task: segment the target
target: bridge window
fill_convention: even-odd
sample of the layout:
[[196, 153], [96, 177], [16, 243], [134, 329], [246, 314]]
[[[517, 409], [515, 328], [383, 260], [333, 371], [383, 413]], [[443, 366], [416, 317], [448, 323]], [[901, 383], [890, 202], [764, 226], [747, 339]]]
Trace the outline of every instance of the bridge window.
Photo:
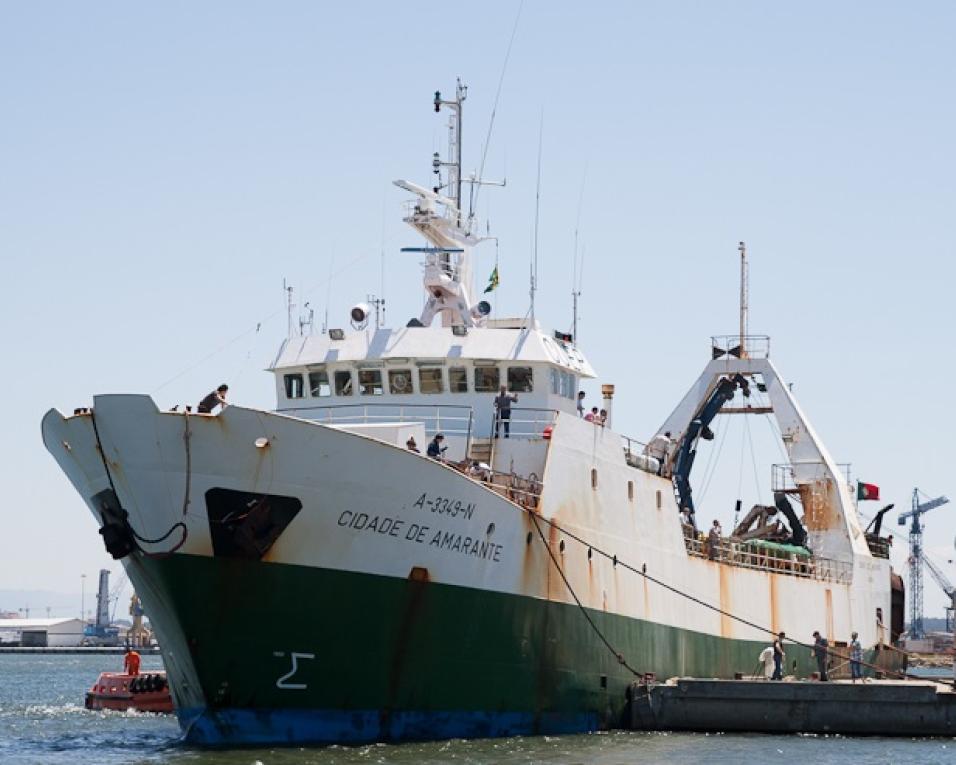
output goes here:
[[474, 388], [475, 392], [497, 392], [500, 384], [500, 373], [498, 368], [494, 366], [476, 366], [474, 370]]
[[467, 370], [463, 367], [451, 367], [449, 370], [449, 388], [451, 393], [468, 393], [468, 387]]
[[327, 370], [322, 370], [309, 373], [309, 383], [310, 393], [312, 397], [327, 397], [331, 395], [331, 387]]
[[563, 387], [562, 372], [557, 369], [552, 367], [550, 370], [550, 379], [551, 393], [555, 395], [564, 395]]
[[576, 387], [576, 378], [574, 374], [566, 372], [562, 373], [562, 388], [561, 392], [566, 398], [575, 399], [577, 394]]
[[407, 369], [392, 369], [388, 371], [389, 388], [389, 392], [393, 394], [409, 394], [413, 393], [411, 370]]
[[287, 398], [292, 399], [302, 398], [304, 395], [303, 374], [286, 374], [284, 378], [285, 394]]
[[352, 375], [350, 370], [339, 370], [334, 373], [334, 381], [335, 395], [340, 396], [349, 396], [353, 395]]
[[419, 369], [419, 391], [423, 394], [437, 394], [443, 392], [443, 371], [441, 367], [423, 368]]
[[382, 371], [377, 369], [365, 370], [359, 370], [358, 375], [359, 389], [361, 395], [382, 395], [384, 391], [382, 380]]
[[515, 392], [533, 392], [533, 371], [531, 367], [508, 367], [508, 386], [510, 391]]

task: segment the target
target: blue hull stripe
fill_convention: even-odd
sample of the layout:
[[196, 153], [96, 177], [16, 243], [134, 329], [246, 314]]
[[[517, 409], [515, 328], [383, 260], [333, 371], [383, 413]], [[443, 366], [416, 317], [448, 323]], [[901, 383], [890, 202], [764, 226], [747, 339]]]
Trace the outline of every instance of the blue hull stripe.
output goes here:
[[567, 734], [593, 731], [599, 728], [597, 714], [577, 713], [535, 715], [522, 712], [436, 711], [386, 711], [370, 710], [247, 709], [225, 708], [213, 710], [179, 710], [178, 715], [188, 743], [207, 746], [324, 743], [365, 743], [383, 741], [418, 741], [457, 738], [482, 738], [542, 734]]

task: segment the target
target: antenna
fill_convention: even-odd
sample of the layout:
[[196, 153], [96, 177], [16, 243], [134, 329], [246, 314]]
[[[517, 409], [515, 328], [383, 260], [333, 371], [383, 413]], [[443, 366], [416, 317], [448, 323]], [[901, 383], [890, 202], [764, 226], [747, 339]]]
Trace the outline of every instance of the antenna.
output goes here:
[[287, 324], [287, 338], [291, 338], [293, 335], [293, 312], [294, 308], [293, 295], [293, 287], [283, 279], [283, 290], [286, 294]]
[[748, 318], [749, 280], [748, 267], [745, 242], [741, 241], [738, 247], [741, 259], [740, 274], [740, 310], [739, 339], [740, 359], [748, 358], [745, 344], [745, 340], [748, 332]]
[[305, 302], [303, 305], [303, 311], [300, 315], [298, 323], [299, 323], [299, 334], [305, 337], [305, 328], [308, 327], [308, 334], [313, 335], [314, 319], [314, 311], [311, 307], [309, 302]]
[[579, 229], [587, 172], [586, 164], [580, 192], [574, 232], [574, 245], [572, 275], [572, 343], [577, 345], [578, 329], [578, 301], [581, 294], [581, 274], [579, 270]]
[[321, 330], [321, 334], [327, 334], [328, 328], [329, 304], [331, 299], [332, 283], [334, 272], [334, 262], [335, 256], [334, 245], [333, 248], [330, 259], [329, 277], [327, 284], [327, 291], [324, 314], [323, 322]]
[[[456, 94], [454, 100], [442, 100], [440, 91], [436, 91], [434, 97], [434, 106], [435, 112], [439, 112], [442, 106], [448, 106], [453, 112], [449, 122], [449, 159], [443, 163], [437, 151], [433, 156], [433, 171], [438, 176], [441, 167], [449, 167], [447, 186], [452, 193], [452, 197], [456, 205], [459, 221], [461, 217], [462, 147], [462, 109], [463, 103], [467, 96], [467, 86], [462, 84], [461, 79], [457, 77]], [[442, 186], [439, 179], [439, 185], [436, 189], [436, 193]]]
[[385, 299], [376, 297], [375, 295], [367, 294], [367, 303], [373, 307], [375, 311], [375, 326], [376, 330], [380, 329], [384, 324], [385, 316]]
[[533, 324], [535, 317], [535, 298], [538, 270], [538, 246], [539, 224], [540, 198], [543, 131], [543, 110], [542, 108], [539, 125], [539, 140], [537, 164], [537, 174], [535, 204], [535, 211], [532, 262], [530, 288], [530, 316]]

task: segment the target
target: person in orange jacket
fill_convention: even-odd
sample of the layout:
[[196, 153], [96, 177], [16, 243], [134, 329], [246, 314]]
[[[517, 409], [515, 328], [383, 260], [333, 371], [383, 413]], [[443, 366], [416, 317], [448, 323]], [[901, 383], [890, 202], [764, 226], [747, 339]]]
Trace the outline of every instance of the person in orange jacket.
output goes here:
[[139, 674], [140, 665], [141, 659], [139, 653], [131, 649], [126, 654], [124, 660], [124, 671], [131, 676], [135, 676]]

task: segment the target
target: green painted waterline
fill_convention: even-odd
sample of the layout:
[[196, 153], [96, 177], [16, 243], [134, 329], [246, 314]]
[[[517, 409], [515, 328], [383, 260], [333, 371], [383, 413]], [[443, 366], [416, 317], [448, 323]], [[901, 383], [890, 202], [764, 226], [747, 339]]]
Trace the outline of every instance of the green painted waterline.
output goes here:
[[[621, 724], [626, 703], [625, 690], [635, 678], [603, 645], [577, 606], [469, 588], [301, 566], [179, 554], [165, 559], [143, 559], [144, 572], [157, 584], [186, 637], [208, 705], [213, 708], [462, 711], [509, 711], [539, 714], [592, 712], [605, 728]], [[589, 609], [592, 620], [631, 667], [662, 679], [673, 676], [722, 677], [755, 673], [759, 653], [769, 642], [732, 640]], [[787, 657], [797, 661], [797, 675], [807, 676], [812, 668], [808, 651], [796, 647]], [[299, 654], [293, 674], [292, 652]]]

